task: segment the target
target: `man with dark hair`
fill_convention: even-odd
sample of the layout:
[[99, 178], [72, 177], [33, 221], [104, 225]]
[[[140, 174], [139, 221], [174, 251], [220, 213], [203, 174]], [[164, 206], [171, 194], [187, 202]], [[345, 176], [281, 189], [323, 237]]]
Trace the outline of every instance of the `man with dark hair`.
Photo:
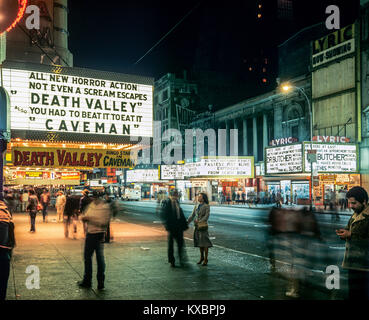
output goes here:
[[343, 240], [346, 240], [346, 249], [342, 266], [343, 268], [348, 269], [348, 277], [349, 299], [368, 299], [369, 295], [369, 216], [368, 195], [365, 189], [361, 187], [354, 187], [349, 190], [346, 196], [350, 207], [352, 208], [354, 212], [349, 221], [346, 227], [347, 228], [336, 230], [336, 234]]
[[161, 215], [165, 228], [168, 232], [168, 261], [171, 265], [171, 267], [175, 267], [174, 246], [174, 239], [177, 243], [178, 247], [178, 253], [181, 265], [185, 263], [184, 243], [183, 232], [188, 229], [188, 225], [182, 209], [179, 204], [178, 200], [179, 196], [179, 191], [175, 189], [170, 192], [170, 198], [164, 201], [163, 203]]

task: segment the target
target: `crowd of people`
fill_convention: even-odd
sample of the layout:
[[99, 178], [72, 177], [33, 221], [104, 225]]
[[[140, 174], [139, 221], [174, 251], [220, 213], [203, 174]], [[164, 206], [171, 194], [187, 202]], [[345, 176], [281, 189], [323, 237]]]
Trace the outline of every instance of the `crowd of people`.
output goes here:
[[[268, 223], [269, 227], [267, 242], [270, 254], [269, 259], [272, 271], [276, 271], [276, 262], [287, 261], [291, 268], [288, 273], [290, 277], [286, 295], [295, 298], [299, 296], [306, 269], [312, 270], [313, 256], [315, 249], [322, 240], [319, 228], [314, 212], [305, 208], [298, 210], [275, 205], [270, 211]], [[80, 219], [83, 223], [85, 236], [84, 255], [84, 276], [79, 286], [90, 289], [92, 282], [92, 256], [96, 251], [98, 290], [104, 290], [105, 272], [104, 244], [112, 239], [110, 224], [111, 217], [115, 216], [118, 211], [116, 204], [107, 194], [103, 195], [94, 190], [92, 196], [86, 188], [81, 196], [66, 194], [62, 191], [57, 193], [56, 205], [58, 221], [63, 217], [65, 237], [69, 237], [69, 227], [73, 224], [73, 235], [77, 234], [77, 223]], [[345, 199], [354, 212], [345, 228], [336, 230], [336, 235], [346, 242], [346, 249], [343, 261], [342, 267], [348, 270], [348, 277], [349, 299], [369, 299], [369, 200], [367, 192], [362, 187], [354, 187], [345, 194]], [[185, 266], [187, 262], [185, 249], [184, 234], [193, 220], [194, 224], [193, 241], [195, 247], [199, 248], [200, 254], [199, 265], [207, 266], [209, 259], [209, 249], [213, 246], [208, 233], [208, 221], [210, 217], [210, 204], [206, 193], [197, 193], [197, 202], [190, 216], [186, 218], [181, 207], [179, 200], [180, 195], [178, 189], [172, 189], [169, 197], [160, 201], [160, 216], [164, 226], [168, 233], [168, 263], [174, 268], [176, 264], [174, 252], [174, 242], [177, 243], [180, 266]], [[4, 300], [6, 296], [6, 286], [9, 275], [11, 253], [15, 243], [12, 233], [12, 212], [8, 209], [9, 197], [8, 192], [6, 201], [0, 201], [0, 299]], [[38, 212], [42, 212], [43, 220], [47, 224], [47, 207], [51, 201], [46, 189], [39, 194], [33, 189], [29, 189], [26, 210], [30, 216], [30, 232], [35, 232], [35, 218]]]

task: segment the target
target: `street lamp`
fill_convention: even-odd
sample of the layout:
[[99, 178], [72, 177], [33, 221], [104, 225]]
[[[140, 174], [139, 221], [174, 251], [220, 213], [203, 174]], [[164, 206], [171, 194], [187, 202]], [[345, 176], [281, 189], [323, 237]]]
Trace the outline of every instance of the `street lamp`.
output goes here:
[[[291, 83], [286, 83], [281, 85], [282, 90], [286, 93], [290, 92], [292, 90], [297, 90], [302, 93], [306, 100], [308, 105], [309, 110], [310, 122], [310, 151], [312, 152], [313, 148], [312, 144], [313, 136], [313, 125], [312, 110], [310, 100], [306, 93], [305, 93], [304, 89], [290, 84]], [[311, 157], [307, 159], [310, 163], [311, 169], [311, 207], [310, 205], [311, 211], [313, 208], [313, 163], [317, 161], [315, 159], [314, 162]]]

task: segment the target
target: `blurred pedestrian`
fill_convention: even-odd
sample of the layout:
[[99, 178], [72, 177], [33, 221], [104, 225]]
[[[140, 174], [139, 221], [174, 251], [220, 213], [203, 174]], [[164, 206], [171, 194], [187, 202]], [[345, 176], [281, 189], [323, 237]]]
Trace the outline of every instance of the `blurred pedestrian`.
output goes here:
[[76, 195], [71, 195], [69, 194], [66, 198], [65, 206], [63, 210], [64, 232], [65, 238], [69, 238], [69, 230], [72, 223], [73, 225], [73, 239], [77, 239], [77, 234], [78, 230], [77, 225], [78, 221], [79, 209], [80, 196]]
[[92, 257], [95, 251], [96, 252], [97, 268], [97, 274], [98, 290], [104, 290], [105, 272], [104, 243], [105, 234], [111, 218], [111, 213], [109, 204], [102, 200], [99, 196], [98, 192], [94, 191], [93, 190], [92, 201], [83, 212], [82, 220], [86, 225], [86, 235], [84, 251], [84, 276], [82, 281], [77, 284], [80, 286], [86, 288], [90, 288], [92, 284]]
[[246, 203], [246, 194], [244, 190], [242, 193], [242, 204], [245, 205]]
[[48, 222], [48, 215], [47, 210], [50, 203], [50, 195], [47, 190], [48, 189], [44, 189], [44, 190], [40, 197], [40, 200], [42, 207], [43, 222]]
[[26, 212], [26, 210], [28, 202], [29, 196], [28, 191], [24, 190], [22, 196], [22, 212]]
[[66, 203], [66, 198], [63, 191], [59, 191], [58, 194], [55, 205], [57, 212], [57, 218], [58, 222], [62, 222], [63, 221], [64, 211]]
[[341, 189], [338, 193], [338, 199], [340, 207], [340, 209], [341, 211], [346, 210], [347, 206], [346, 197], [347, 191], [347, 187], [344, 188], [346, 189]]
[[11, 214], [6, 204], [3, 200], [0, 200], [0, 301], [4, 301], [6, 298], [7, 287], [10, 270], [11, 252], [15, 244], [14, 233], [14, 227]]
[[79, 210], [79, 214], [83, 214], [86, 207], [90, 204], [92, 200], [89, 196], [89, 191], [88, 189], [84, 189], [82, 192], [82, 197], [80, 199]]
[[[108, 203], [110, 208], [111, 214], [112, 217], [115, 218], [119, 211], [117, 203], [110, 198], [109, 195], [105, 194], [104, 198], [106, 203]], [[110, 223], [110, 220], [109, 222], [105, 236], [105, 243], [109, 243], [114, 240], [113, 234]]]
[[233, 189], [232, 196], [232, 204], [235, 204], [236, 196], [236, 194], [234, 190]]
[[171, 267], [175, 267], [174, 246], [174, 240], [177, 242], [179, 259], [181, 265], [184, 265], [186, 259], [184, 249], [184, 243], [183, 232], [188, 229], [188, 225], [182, 209], [180, 206], [178, 201], [179, 193], [177, 189], [172, 189], [169, 199], [165, 200], [162, 207], [161, 217], [166, 230], [168, 231], [168, 261], [171, 265]]
[[206, 267], [208, 263], [208, 249], [213, 246], [210, 240], [208, 232], [208, 221], [210, 214], [210, 208], [208, 198], [206, 193], [200, 193], [198, 197], [198, 205], [194, 208], [192, 213], [190, 217], [188, 218], [187, 222], [189, 225], [193, 219], [195, 227], [194, 232], [194, 247], [200, 247], [200, 259], [196, 264], [201, 264]]
[[29, 196], [28, 205], [26, 209], [29, 213], [30, 219], [30, 232], [33, 233], [36, 231], [35, 228], [36, 217], [38, 209], [39, 202], [34, 190], [30, 189], [32, 190], [29, 190]]
[[[88, 189], [84, 189], [82, 192], [82, 197], [80, 197], [79, 209], [79, 213], [77, 214], [81, 215], [83, 214], [86, 207], [90, 204], [92, 200], [89, 196], [89, 191]], [[84, 224], [83, 223], [84, 233], [86, 233], [86, 228], [85, 230], [86, 225]]]
[[13, 215], [13, 214], [15, 210], [15, 203], [14, 194], [13, 190], [9, 190], [9, 191], [5, 193], [5, 198], [4, 196], [5, 204], [6, 204], [11, 215]]
[[364, 188], [356, 186], [349, 190], [346, 196], [350, 207], [352, 208], [354, 212], [348, 222], [347, 226], [343, 229], [336, 230], [336, 233], [341, 239], [346, 241], [346, 249], [342, 265], [343, 269], [348, 269], [348, 285], [349, 293], [348, 298], [354, 300], [369, 299], [369, 217], [368, 194]]

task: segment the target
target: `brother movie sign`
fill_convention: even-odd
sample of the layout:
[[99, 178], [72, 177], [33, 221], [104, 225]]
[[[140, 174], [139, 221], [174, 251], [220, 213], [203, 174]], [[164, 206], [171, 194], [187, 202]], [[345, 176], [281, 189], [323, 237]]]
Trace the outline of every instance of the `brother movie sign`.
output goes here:
[[11, 106], [11, 130], [47, 131], [56, 132], [79, 133], [95, 135], [107, 135], [152, 137], [153, 110], [153, 103], [152, 99], [153, 89], [151, 85], [113, 81], [75, 76], [4, 68], [3, 72], [4, 86], [10, 94]]

